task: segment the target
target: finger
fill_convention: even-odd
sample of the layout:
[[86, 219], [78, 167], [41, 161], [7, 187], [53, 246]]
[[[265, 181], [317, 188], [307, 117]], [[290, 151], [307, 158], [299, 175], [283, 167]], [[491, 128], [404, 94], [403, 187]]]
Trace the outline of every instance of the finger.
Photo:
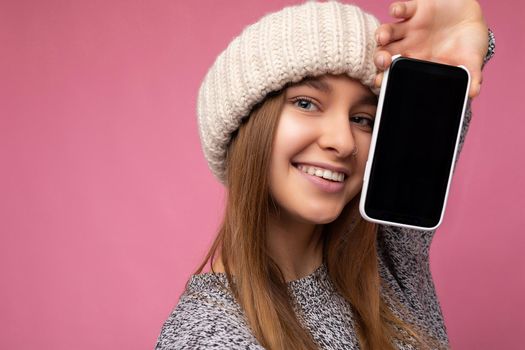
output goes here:
[[380, 50], [375, 53], [374, 57], [374, 61], [376, 65], [379, 70], [384, 70], [390, 65], [392, 56], [388, 51], [384, 50]]
[[406, 33], [406, 26], [402, 23], [386, 23], [388, 24], [383, 24], [376, 29], [376, 40], [379, 46], [383, 46], [395, 41], [399, 40], [405, 37]]
[[469, 88], [468, 97], [471, 98], [471, 99], [476, 97], [479, 96], [481, 88], [481, 84], [472, 82]]
[[468, 93], [470, 98], [474, 98], [478, 96], [479, 96], [481, 88], [482, 83], [478, 80], [472, 80], [469, 89], [469, 93]]
[[384, 72], [381, 72], [376, 75], [374, 83], [376, 88], [380, 88], [382, 83], [383, 75], [384, 77]]
[[474, 72], [476, 73], [472, 73], [471, 82], [469, 89], [469, 97], [472, 98], [479, 96], [481, 88], [483, 78], [482, 77], [481, 72]]
[[[376, 51], [376, 56], [381, 53], [384, 55], [389, 55], [390, 57], [396, 55], [396, 54], [400, 54], [403, 56], [409, 57], [409, 56], [405, 49], [406, 45], [403, 40], [398, 40], [400, 41], [395, 41], [388, 44], [380, 47], [380, 51]], [[386, 68], [391, 63], [387, 63]]]
[[415, 13], [417, 8], [417, 4], [415, 0], [410, 0], [406, 1], [401, 1], [395, 2], [390, 5], [390, 14], [392, 17], [399, 18], [405, 18], [403, 19], [411, 18]]

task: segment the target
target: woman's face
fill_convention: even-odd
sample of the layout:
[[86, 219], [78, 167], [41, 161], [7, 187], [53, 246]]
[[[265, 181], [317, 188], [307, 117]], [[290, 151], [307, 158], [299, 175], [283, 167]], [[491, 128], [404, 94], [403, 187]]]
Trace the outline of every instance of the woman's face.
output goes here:
[[[281, 215], [289, 215], [292, 219], [315, 224], [323, 224], [331, 222], [337, 218], [346, 204], [361, 190], [366, 160], [368, 155], [377, 103], [377, 97], [366, 87], [359, 82], [344, 75], [324, 75], [287, 88], [285, 92], [286, 100], [277, 128], [272, 150], [270, 169], [270, 192], [280, 209]], [[330, 175], [324, 170], [330, 166], [346, 169], [343, 182], [333, 182], [307, 173]], [[314, 165], [319, 164], [313, 168], [300, 170], [299, 165]], [[356, 156], [351, 155], [356, 146], [359, 150]]]

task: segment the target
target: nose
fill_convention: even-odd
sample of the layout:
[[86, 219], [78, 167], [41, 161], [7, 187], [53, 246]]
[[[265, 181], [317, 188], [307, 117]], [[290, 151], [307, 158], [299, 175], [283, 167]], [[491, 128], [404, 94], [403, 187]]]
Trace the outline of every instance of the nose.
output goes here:
[[345, 159], [350, 156], [355, 149], [356, 145], [356, 141], [354, 136], [352, 130], [349, 118], [346, 114], [342, 116], [332, 116], [332, 118], [326, 118], [319, 137], [318, 142], [321, 148], [330, 150], [336, 153], [337, 157]]

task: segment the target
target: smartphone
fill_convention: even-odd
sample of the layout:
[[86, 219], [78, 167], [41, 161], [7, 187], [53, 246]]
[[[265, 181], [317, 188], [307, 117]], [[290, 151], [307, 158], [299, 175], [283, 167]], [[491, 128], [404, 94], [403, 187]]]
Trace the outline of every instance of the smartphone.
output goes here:
[[365, 220], [382, 224], [425, 230], [434, 230], [441, 224], [444, 214], [459, 142], [461, 129], [467, 104], [470, 75], [465, 66], [455, 66], [394, 55], [392, 59], [392, 63], [384, 73], [379, 98], [370, 148], [365, 170], [359, 208], [362, 216]]

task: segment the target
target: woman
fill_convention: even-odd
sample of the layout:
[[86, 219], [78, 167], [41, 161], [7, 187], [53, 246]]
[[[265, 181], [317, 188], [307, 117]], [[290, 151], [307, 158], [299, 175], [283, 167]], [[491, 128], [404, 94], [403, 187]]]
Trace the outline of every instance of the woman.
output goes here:
[[[391, 4], [391, 15], [403, 21], [379, 26], [377, 19], [354, 6], [333, 1], [321, 3], [309, 2], [269, 14], [244, 30], [219, 56], [205, 78], [198, 95], [199, 132], [206, 158], [213, 173], [227, 188], [228, 198], [224, 218], [215, 241], [203, 262], [188, 282], [178, 304], [164, 324], [155, 349], [374, 349], [446, 348], [449, 341], [429, 270], [428, 252], [433, 233], [374, 224], [361, 219], [358, 208], [364, 170], [369, 148], [382, 73], [395, 53], [451, 64], [463, 64], [470, 70], [473, 80], [468, 94], [472, 98], [479, 94], [482, 66], [493, 55], [494, 39], [485, 23], [478, 2], [471, 0], [410, 0]], [[462, 145], [471, 115], [470, 99], [461, 138]], [[314, 184], [316, 180], [329, 187], [340, 187], [335, 191], [327, 191]], [[213, 273], [201, 273], [209, 261]]]

